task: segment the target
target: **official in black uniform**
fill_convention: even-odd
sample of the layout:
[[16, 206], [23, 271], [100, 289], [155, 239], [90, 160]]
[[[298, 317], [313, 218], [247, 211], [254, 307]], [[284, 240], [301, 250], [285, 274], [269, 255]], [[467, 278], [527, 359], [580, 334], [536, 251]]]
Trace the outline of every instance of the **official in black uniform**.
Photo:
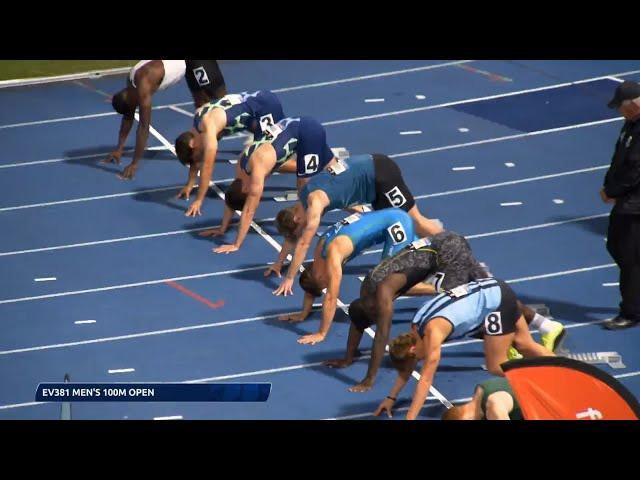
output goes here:
[[626, 120], [617, 141], [611, 164], [605, 178], [604, 185], [600, 192], [603, 202], [614, 204], [610, 217], [607, 244], [607, 250], [620, 268], [620, 279], [619, 283], [622, 300], [618, 316], [611, 320], [605, 322], [605, 328], [614, 330], [628, 328], [640, 323], [640, 84], [632, 81], [626, 81], [617, 87], [614, 97], [609, 104], [610, 108], [617, 109]]

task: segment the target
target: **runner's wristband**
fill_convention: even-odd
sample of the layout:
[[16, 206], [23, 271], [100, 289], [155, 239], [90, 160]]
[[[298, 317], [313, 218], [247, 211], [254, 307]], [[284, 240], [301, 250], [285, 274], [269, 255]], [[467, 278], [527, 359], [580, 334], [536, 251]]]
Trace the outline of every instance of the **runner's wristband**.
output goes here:
[[397, 402], [397, 398], [392, 397], [390, 396], [385, 397], [389, 399], [390, 399], [395, 402], [396, 400]]

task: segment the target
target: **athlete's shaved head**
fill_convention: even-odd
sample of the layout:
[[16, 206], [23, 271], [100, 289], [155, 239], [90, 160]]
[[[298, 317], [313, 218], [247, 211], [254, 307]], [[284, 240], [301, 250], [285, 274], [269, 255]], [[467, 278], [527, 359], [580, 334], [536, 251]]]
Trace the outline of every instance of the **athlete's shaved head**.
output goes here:
[[315, 278], [312, 272], [311, 268], [306, 268], [300, 276], [299, 283], [302, 289], [314, 297], [318, 297], [322, 296], [322, 292], [323, 288]]
[[243, 191], [243, 187], [242, 180], [237, 177], [230, 185], [225, 193], [225, 202], [228, 207], [235, 211], [241, 211], [243, 208], [247, 198], [247, 194]]
[[187, 131], [178, 136], [175, 142], [175, 151], [178, 158], [181, 163], [186, 166], [191, 164], [194, 159], [194, 155], [193, 140], [195, 136], [192, 131]]
[[132, 114], [135, 110], [136, 106], [136, 102], [128, 88], [124, 88], [112, 97], [112, 106], [116, 112], [122, 115]]

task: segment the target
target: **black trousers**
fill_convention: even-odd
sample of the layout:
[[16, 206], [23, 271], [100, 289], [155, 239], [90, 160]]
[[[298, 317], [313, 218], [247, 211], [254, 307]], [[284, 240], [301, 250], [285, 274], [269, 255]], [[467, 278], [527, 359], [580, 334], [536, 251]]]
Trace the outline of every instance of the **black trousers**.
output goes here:
[[640, 215], [623, 215], [612, 212], [609, 221], [607, 244], [607, 250], [620, 268], [620, 289], [622, 300], [620, 307], [620, 316], [640, 322]]

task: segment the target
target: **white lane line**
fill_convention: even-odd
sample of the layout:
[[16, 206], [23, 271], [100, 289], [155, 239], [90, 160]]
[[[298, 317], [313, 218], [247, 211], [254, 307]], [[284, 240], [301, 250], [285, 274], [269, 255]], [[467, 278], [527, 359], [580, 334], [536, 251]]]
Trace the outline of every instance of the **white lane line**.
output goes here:
[[194, 115], [194, 113], [188, 111], [176, 106], [172, 105], [167, 108], [178, 113], [185, 115], [189, 117], [193, 117]]
[[135, 371], [135, 369], [133, 368], [124, 368], [122, 369], [109, 369], [108, 372], [109, 374], [126, 373], [130, 373]]
[[75, 321], [74, 324], [94, 324], [97, 322], [94, 320], [83, 320], [79, 321]]
[[515, 164], [511, 162], [507, 162], [506, 161], [505, 166], [509, 168], [515, 167]]
[[89, 289], [63, 292], [51, 294], [35, 296], [10, 299], [0, 300], [0, 304], [5, 304], [36, 300], [69, 296], [83, 294], [115, 290], [150, 285], [154, 285], [172, 281], [176, 282], [186, 280], [205, 278], [250, 271], [264, 269], [265, 265], [260, 266], [216, 272], [169, 278], [125, 284], [116, 285]]
[[[462, 60], [432, 65], [392, 71], [375, 74], [347, 78], [336, 80], [276, 89], [271, 89], [274, 93], [279, 93], [304, 89], [313, 88], [365, 80], [429, 70], [441, 68], [470, 62], [473, 60]], [[0, 129], [3, 129], [69, 121], [117, 115], [116, 112], [101, 113], [35, 121], [4, 125], [0, 125]], [[154, 110], [165, 109], [193, 104], [193, 101], [187, 101], [178, 103], [153, 107]]]
[[[322, 420], [349, 420], [370, 417], [374, 416], [372, 412], [366, 412], [368, 413], [353, 414], [339, 417], [327, 418]], [[427, 397], [427, 403], [420, 409], [422, 410], [426, 408], [431, 407], [438, 404], [438, 403], [431, 401], [430, 403], [429, 400], [435, 400], [435, 397]], [[467, 397], [465, 398], [455, 399], [451, 400], [451, 404], [464, 403], [470, 401], [472, 397]], [[395, 413], [408, 411], [410, 407], [408, 406], [392, 410]], [[385, 413], [383, 418], [387, 418], [386, 413]]]
[[[251, 376], [255, 376], [272, 373], [276, 373], [302, 369], [307, 368], [322, 366], [323, 362], [310, 363], [290, 366], [235, 374], [190, 380], [179, 382], [182, 383], [199, 383], [226, 380]], [[39, 405], [43, 405], [51, 402], [28, 402], [5, 405], [0, 405], [0, 410], [5, 409], [18, 408]], [[470, 339], [468, 340], [446, 343], [441, 347], [444, 349], [462, 345], [482, 342], [482, 339]], [[579, 328], [587, 326], [594, 325], [605, 322], [608, 319], [565, 325], [565, 329]], [[639, 375], [640, 371], [619, 375], [615, 375], [615, 378], [629, 377]], [[359, 357], [359, 361], [370, 358], [369, 354]], [[457, 402], [457, 399], [452, 402]]]
[[624, 378], [631, 377], [635, 376], [640, 375], [640, 371], [634, 371], [636, 372], [631, 372], [623, 374], [615, 375], [613, 376], [616, 378]]
[[468, 147], [473, 146], [493, 143], [522, 138], [547, 134], [565, 131], [592, 126], [622, 121], [623, 117], [616, 117], [602, 120], [554, 128], [499, 137], [470, 142], [418, 150], [398, 154], [388, 155], [393, 158], [397, 158], [435, 152]]
[[466, 133], [470, 131], [468, 128], [462, 127], [463, 128], [458, 128], [458, 131], [462, 133]]
[[545, 175], [514, 180], [484, 185], [429, 194], [421, 195], [414, 197], [417, 200], [437, 197], [488, 189], [514, 185], [518, 184], [550, 179], [566, 176], [603, 170], [609, 168], [609, 165], [600, 165], [602, 166], [597, 166]]
[[518, 206], [523, 205], [523, 202], [504, 202], [499, 204], [501, 205], [499, 206], [505, 207], [514, 206]]
[[[0, 304], [9, 303], [13, 303], [74, 295], [136, 287], [157, 284], [169, 281], [178, 281], [210, 277], [266, 268], [267, 264], [262, 266], [252, 267], [244, 269], [213, 272], [195, 275], [162, 279], [128, 284], [124, 284], [83, 290], [63, 292], [37, 296], [0, 300]], [[516, 228], [485, 233], [466, 236], [467, 239], [473, 239], [525, 231], [549, 227], [593, 219], [607, 217], [609, 213], [603, 214], [581, 217], [560, 221]], [[363, 255], [378, 253], [382, 251], [381, 249], [364, 251]]]
[[426, 98], [426, 96], [424, 95], [419, 94], [415, 95], [415, 98], [419, 100], [425, 100]]
[[461, 171], [474, 170], [477, 168], [474, 166], [464, 166], [460, 167], [453, 167], [452, 170], [455, 171]]
[[[0, 208], [0, 212], [4, 212], [18, 210], [51, 206], [92, 201], [133, 196], [137, 195], [174, 190], [180, 190], [183, 185], [178, 186], [164, 187], [112, 194], [89, 197], [84, 197], [72, 199], [40, 203], [22, 205], [10, 207], [4, 207]], [[227, 183], [233, 181], [233, 178], [226, 178], [224, 179], [216, 180], [215, 183]]]
[[409, 135], [417, 135], [422, 134], [422, 131], [420, 130], [414, 130], [412, 131], [400, 131], [399, 134], [404, 136]]
[[[20, 167], [52, 163], [64, 162], [84, 159], [88, 159], [102, 157], [106, 157], [110, 152], [105, 151], [101, 153], [85, 155], [72, 156], [60, 158], [32, 161], [9, 164], [1, 164], [0, 169], [9, 168]], [[144, 151], [159, 151], [166, 150], [166, 147], [162, 146], [154, 146], [152, 147], [147, 147]], [[134, 150], [124, 150], [123, 155], [129, 154], [134, 152]]]
[[365, 80], [376, 78], [381, 78], [385, 77], [436, 69], [463, 64], [471, 62], [474, 60], [461, 60], [450, 62], [411, 68], [361, 76], [347, 78], [331, 81], [320, 82], [316, 83], [271, 90], [276, 93], [293, 91], [310, 88], [314, 88]]
[[[0, 257], [10, 255], [14, 255], [55, 250], [88, 246], [134, 240], [151, 238], [199, 231], [208, 229], [213, 227], [200, 227], [202, 228], [187, 229], [144, 235], [126, 237], [97, 241], [48, 247], [5, 252], [0, 252]], [[497, 183], [442, 192], [416, 196], [416, 200], [456, 194], [505, 186], [554, 178], [570, 175], [600, 170], [608, 168], [608, 165], [587, 168], [536, 177], [531, 177], [518, 180]], [[572, 221], [579, 221], [583, 219], [589, 219], [598, 218], [606, 215], [602, 214], [597, 216], [583, 217]], [[275, 218], [267, 218], [256, 221], [259, 223], [273, 221]], [[542, 226], [552, 226], [563, 222], [559, 223], [542, 224]], [[536, 228], [540, 228], [540, 226], [534, 226], [530, 227], [522, 227], [525, 229]], [[501, 231], [503, 232], [522, 231], [521, 229]], [[224, 179], [217, 182], [224, 183], [231, 179]]]
[[[503, 98], [531, 93], [542, 91], [568, 87], [576, 84], [580, 84], [602, 80], [610, 78], [608, 76], [602, 76], [571, 82], [557, 84], [493, 95], [488, 96], [471, 98], [463, 100], [459, 100], [433, 105], [377, 114], [367, 115], [323, 123], [324, 126], [347, 123], [407, 114], [461, 105]], [[632, 72], [626, 72], [623, 74], [639, 73], [640, 70]]]
[[44, 277], [40, 278], [35, 278], [34, 281], [37, 282], [44, 282], [55, 281], [58, 279], [55, 277]]
[[562, 199], [553, 199], [553, 203], [556, 204], [561, 205], [559, 204], [563, 204], [566, 202]]
[[153, 417], [153, 420], [182, 420], [184, 416], [180, 415], [176, 415], [174, 416], [155, 417]]
[[590, 267], [586, 267], [575, 269], [562, 271], [553, 273], [543, 274], [533, 276], [525, 277], [509, 280], [506, 281], [509, 283], [518, 283], [535, 280], [550, 278], [578, 273], [586, 272], [590, 271], [603, 269], [616, 267], [617, 265], [614, 263], [609, 263]]
[[603, 283], [602, 286], [605, 287], [615, 287], [619, 286], [619, 282], [611, 282], [609, 283]]
[[177, 333], [210, 328], [216, 328], [224, 326], [235, 325], [276, 318], [282, 315], [287, 315], [297, 312], [288, 312], [290, 313], [277, 314], [239, 319], [213, 323], [203, 324], [152, 331], [143, 332], [132, 334], [98, 338], [80, 341], [38, 346], [2, 351], [0, 351], [0, 355], [8, 355], [12, 354], [55, 349], [84, 345], [117, 341], [160, 335]]
[[[363, 116], [323, 123], [324, 126], [398, 115], [440, 108], [445, 108], [458, 105], [483, 101], [553, 89], [567, 87], [573, 85], [608, 79], [613, 76], [632, 75], [630, 74], [640, 73], [640, 70], [623, 72], [569, 82], [499, 94], [495, 95], [473, 98], [434, 105], [373, 115]], [[386, 76], [444, 67], [461, 63], [470, 62], [471, 60], [442, 64], [371, 75], [362, 77], [356, 77], [340, 80], [272, 90], [277, 93], [305, 88], [309, 88], [381, 77]], [[0, 129], [59, 122], [113, 115], [117, 115], [116, 111], [105, 113], [45, 120], [7, 125], [0, 125]], [[192, 100], [174, 104], [157, 106], [153, 109], [167, 109], [173, 106], [177, 107], [193, 104]]]
[[369, 98], [364, 100], [365, 103], [378, 103], [383, 102], [386, 100], [383, 98]]
[[[72, 244], [63, 245], [30, 249], [16, 251], [0, 252], [0, 257], [4, 256], [8, 256], [57, 250], [82, 247], [106, 244], [123, 242], [144, 239], [175, 235], [187, 233], [197, 232], [213, 228], [216, 226], [208, 226], [164, 232], [125, 237]], [[258, 219], [256, 220], [257, 224], [275, 221], [275, 217], [267, 217], [269, 218]], [[232, 226], [236, 225], [236, 222], [232, 222]]]
[[624, 79], [621, 79], [614, 76], [608, 76], [607, 78], [611, 80], [619, 83], [623, 83], [624, 81]]

